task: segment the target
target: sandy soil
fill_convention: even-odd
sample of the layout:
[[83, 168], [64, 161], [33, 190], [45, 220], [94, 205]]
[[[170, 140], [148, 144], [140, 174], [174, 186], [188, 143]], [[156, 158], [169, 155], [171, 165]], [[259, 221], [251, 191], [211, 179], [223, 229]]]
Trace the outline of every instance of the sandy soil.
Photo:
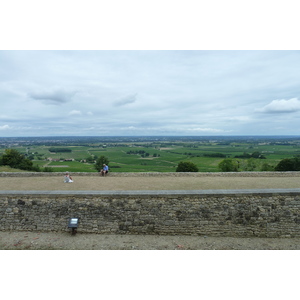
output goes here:
[[84, 234], [78, 233], [73, 236], [67, 232], [63, 233], [29, 232], [0, 232], [0, 249], [3, 250], [300, 250], [300, 238], [246, 238], [191, 236], [184, 236], [180, 235], [174, 236], [144, 235], [112, 235], [90, 234]]
[[0, 177], [0, 190], [89, 190], [93, 191], [98, 190], [196, 190], [219, 189], [270, 189], [274, 188], [281, 189], [300, 188], [300, 178], [296, 177], [166, 177], [95, 177], [73, 176], [74, 183], [64, 183], [62, 177]]

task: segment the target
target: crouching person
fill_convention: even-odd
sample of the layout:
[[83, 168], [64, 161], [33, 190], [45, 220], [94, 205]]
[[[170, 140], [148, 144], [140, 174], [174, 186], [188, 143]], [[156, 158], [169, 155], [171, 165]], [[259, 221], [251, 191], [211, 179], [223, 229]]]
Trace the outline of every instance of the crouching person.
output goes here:
[[108, 166], [105, 164], [103, 164], [103, 169], [101, 169], [100, 174], [102, 176], [104, 176], [108, 174]]
[[70, 177], [69, 172], [66, 172], [65, 176], [64, 174], [64, 181], [65, 183], [69, 183], [73, 182], [73, 180], [71, 176]]

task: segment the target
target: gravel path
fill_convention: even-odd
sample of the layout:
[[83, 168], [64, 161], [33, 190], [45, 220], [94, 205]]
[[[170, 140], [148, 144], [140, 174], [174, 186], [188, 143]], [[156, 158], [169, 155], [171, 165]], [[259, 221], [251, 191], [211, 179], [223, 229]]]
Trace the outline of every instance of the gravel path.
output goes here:
[[300, 177], [208, 177], [149, 177], [97, 177], [73, 176], [74, 183], [64, 183], [62, 177], [0, 177], [0, 190], [89, 190], [93, 191], [98, 190], [192, 190], [225, 189], [285, 189], [300, 188]]
[[184, 236], [180, 235], [172, 236], [146, 235], [112, 235], [90, 234], [84, 234], [78, 233], [74, 236], [68, 233], [24, 232], [0, 232], [0, 249], [5, 250], [98, 250], [300, 250], [300, 238], [246, 238], [191, 236]]

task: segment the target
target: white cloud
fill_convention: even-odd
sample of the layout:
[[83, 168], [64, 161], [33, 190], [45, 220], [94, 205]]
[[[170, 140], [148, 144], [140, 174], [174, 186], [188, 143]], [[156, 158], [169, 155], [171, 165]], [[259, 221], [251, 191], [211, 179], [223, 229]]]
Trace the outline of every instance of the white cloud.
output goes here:
[[224, 119], [230, 121], [235, 121], [246, 122], [251, 120], [252, 119], [248, 116], [235, 116], [231, 117], [228, 117]]
[[83, 115], [82, 114], [82, 112], [77, 110], [71, 110], [73, 111], [69, 112], [69, 116]]
[[291, 98], [293, 99], [285, 100], [286, 99], [278, 100], [274, 100], [265, 106], [261, 108], [256, 110], [256, 111], [266, 113], [288, 113], [295, 112], [300, 110], [300, 101], [296, 98]]
[[218, 133], [223, 132], [225, 131], [221, 129], [207, 128], [190, 128], [185, 130], [188, 130], [186, 131], [194, 132], [198, 132], [202, 133], [200, 132], [213, 133]]
[[0, 126], [0, 130], [8, 130], [12, 128], [8, 125], [2, 125], [4, 126]]

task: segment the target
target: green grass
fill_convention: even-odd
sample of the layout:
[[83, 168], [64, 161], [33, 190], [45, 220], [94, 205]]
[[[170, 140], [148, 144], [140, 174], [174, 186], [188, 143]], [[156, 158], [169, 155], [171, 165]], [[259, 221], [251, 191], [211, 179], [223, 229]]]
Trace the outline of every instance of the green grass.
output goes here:
[[[284, 158], [290, 158], [300, 154], [300, 147], [294, 144], [280, 145], [261, 144], [248, 142], [234, 143], [226, 145], [219, 145], [215, 143], [187, 142], [165, 143], [161, 142], [153, 143], [130, 143], [119, 145], [115, 143], [107, 146], [107, 148], [79, 145], [81, 146], [71, 146], [65, 145], [60, 147], [64, 148], [68, 147], [73, 152], [61, 153], [49, 153], [49, 146], [35, 146], [13, 147], [22, 153], [37, 153], [44, 158], [38, 160], [38, 156], [34, 154], [33, 164], [38, 165], [41, 169], [45, 166], [52, 167], [55, 172], [63, 172], [67, 170], [71, 172], [96, 172], [92, 164], [82, 163], [78, 161], [68, 162], [50, 162], [43, 159], [49, 157], [56, 159], [67, 159], [71, 158], [77, 160], [85, 159], [91, 155], [101, 156], [102, 155], [107, 156], [110, 162], [109, 165], [111, 172], [175, 172], [177, 166], [180, 161], [190, 161], [196, 164], [200, 172], [219, 172], [218, 165], [224, 158], [214, 157], [205, 157], [204, 154], [221, 153], [232, 158], [237, 155], [241, 155], [245, 152], [251, 154], [256, 151], [262, 153], [267, 159], [255, 159], [256, 169], [254, 170], [259, 171], [263, 163], [267, 163], [274, 167]], [[134, 151], [143, 150], [149, 154], [149, 157], [142, 158], [139, 154], [127, 154], [129, 150]], [[247, 163], [247, 160], [239, 159], [240, 165], [244, 167]], [[153, 157], [154, 154], [160, 155], [157, 157]], [[2, 148], [0, 154], [4, 152]], [[4, 171], [2, 166], [2, 173]]]
[[28, 172], [26, 171], [12, 168], [8, 166], [0, 166], [0, 172]]

